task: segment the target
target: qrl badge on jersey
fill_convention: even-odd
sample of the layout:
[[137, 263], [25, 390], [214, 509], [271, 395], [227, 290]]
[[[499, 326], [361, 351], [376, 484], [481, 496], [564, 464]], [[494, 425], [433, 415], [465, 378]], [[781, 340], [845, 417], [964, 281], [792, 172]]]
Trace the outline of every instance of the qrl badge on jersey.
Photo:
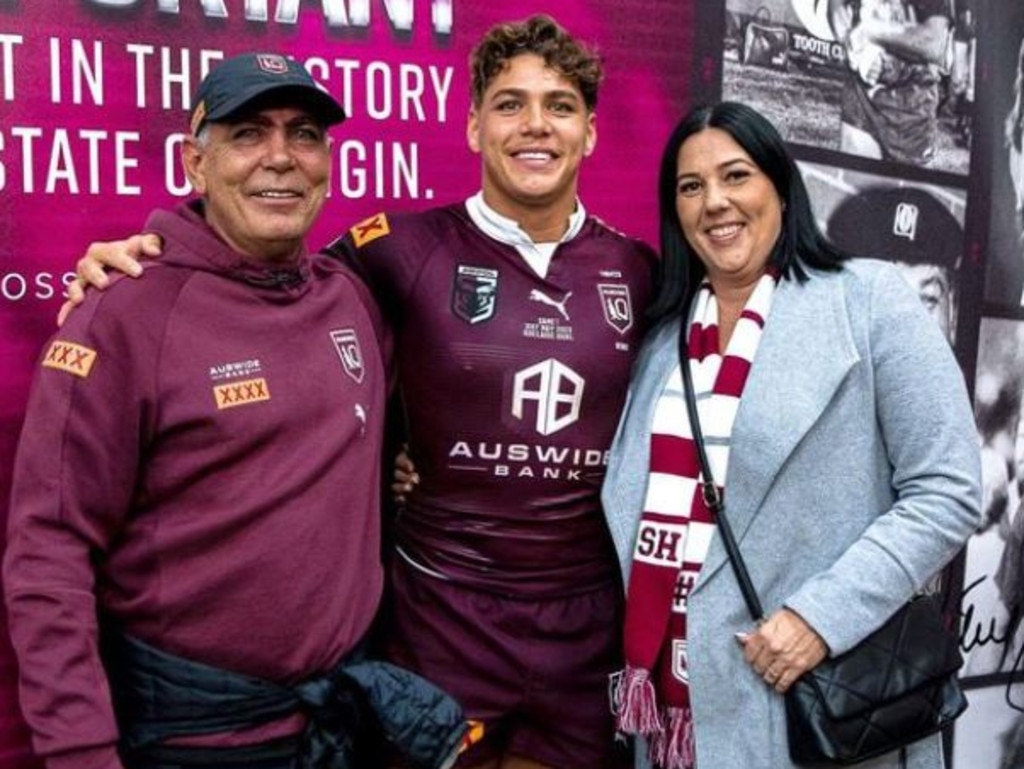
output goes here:
[[628, 286], [624, 284], [598, 284], [598, 289], [606, 322], [622, 336], [633, 326], [633, 316]]
[[361, 384], [365, 375], [365, 367], [360, 344], [354, 328], [346, 328], [330, 331], [330, 337], [340, 358], [346, 374], [357, 383]]
[[458, 264], [454, 280], [452, 300], [452, 312], [458, 317], [469, 324], [474, 325], [488, 320], [495, 315], [499, 270]]
[[96, 351], [78, 344], [59, 340], [54, 340], [41, 364], [45, 367], [56, 369], [83, 378], [87, 378], [97, 358]]

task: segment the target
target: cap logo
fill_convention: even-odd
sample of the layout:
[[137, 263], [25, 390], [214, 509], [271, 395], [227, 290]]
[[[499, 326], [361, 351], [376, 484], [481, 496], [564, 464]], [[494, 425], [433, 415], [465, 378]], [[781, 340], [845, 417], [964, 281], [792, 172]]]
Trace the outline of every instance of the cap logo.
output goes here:
[[900, 202], [896, 208], [893, 223], [893, 235], [906, 238], [911, 241], [914, 241], [916, 236], [916, 228], [919, 215], [919, 209], [916, 205], [905, 202]]
[[284, 74], [289, 71], [288, 62], [283, 56], [272, 54], [257, 54], [256, 61], [259, 68], [265, 72], [272, 74]]

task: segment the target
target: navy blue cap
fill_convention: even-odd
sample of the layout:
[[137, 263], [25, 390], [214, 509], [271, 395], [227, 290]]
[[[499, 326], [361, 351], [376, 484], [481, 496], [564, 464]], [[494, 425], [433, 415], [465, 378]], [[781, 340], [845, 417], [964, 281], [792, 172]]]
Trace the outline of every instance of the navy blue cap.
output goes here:
[[346, 117], [344, 110], [328, 91], [315, 80], [300, 63], [281, 55], [272, 53], [246, 53], [227, 59], [213, 68], [202, 82], [194, 96], [190, 124], [193, 135], [198, 134], [205, 123], [225, 120], [254, 100], [273, 92], [281, 91], [283, 96], [287, 91], [308, 107], [316, 119], [326, 126], [342, 122]]

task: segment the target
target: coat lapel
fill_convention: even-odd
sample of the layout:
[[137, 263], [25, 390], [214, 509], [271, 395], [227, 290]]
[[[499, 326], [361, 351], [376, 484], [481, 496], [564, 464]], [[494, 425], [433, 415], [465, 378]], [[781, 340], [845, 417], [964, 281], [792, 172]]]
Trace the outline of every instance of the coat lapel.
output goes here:
[[[842, 280], [836, 275], [815, 273], [807, 283], [800, 284], [793, 280], [781, 280], [745, 387], [731, 437], [729, 466], [724, 499], [728, 517], [737, 538], [740, 542], [789, 455], [826, 408], [849, 371], [859, 359], [846, 312]], [[719, 537], [714, 539], [699, 580], [705, 583], [728, 559]]]

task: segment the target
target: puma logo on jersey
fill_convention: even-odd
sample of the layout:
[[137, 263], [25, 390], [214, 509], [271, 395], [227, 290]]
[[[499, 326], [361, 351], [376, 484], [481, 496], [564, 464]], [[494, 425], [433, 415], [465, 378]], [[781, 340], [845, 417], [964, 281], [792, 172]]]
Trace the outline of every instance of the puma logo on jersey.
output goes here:
[[350, 230], [354, 245], [358, 248], [363, 246], [379, 238], [390, 234], [390, 227], [385, 213], [379, 213], [354, 225]]
[[42, 363], [43, 366], [63, 371], [82, 378], [87, 378], [97, 357], [96, 351], [78, 344], [59, 340], [55, 340], [51, 345]]
[[571, 319], [566, 309], [566, 305], [569, 299], [572, 295], [572, 292], [567, 292], [562, 300], [558, 301], [548, 296], [542, 291], [537, 289], [532, 289], [529, 295], [530, 301], [538, 302], [549, 306], [557, 310], [567, 322]]

